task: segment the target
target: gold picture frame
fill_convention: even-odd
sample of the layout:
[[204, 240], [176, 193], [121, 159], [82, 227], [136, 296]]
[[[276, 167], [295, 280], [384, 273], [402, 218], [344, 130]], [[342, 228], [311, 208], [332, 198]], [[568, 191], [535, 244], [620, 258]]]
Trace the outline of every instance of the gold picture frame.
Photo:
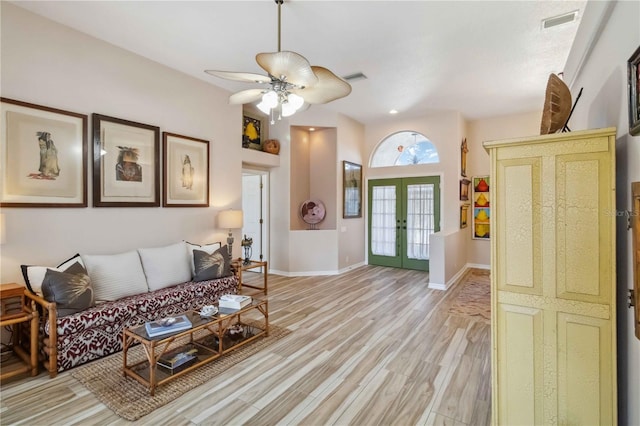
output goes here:
[[0, 161], [0, 207], [87, 207], [87, 115], [0, 97], [1, 104]]

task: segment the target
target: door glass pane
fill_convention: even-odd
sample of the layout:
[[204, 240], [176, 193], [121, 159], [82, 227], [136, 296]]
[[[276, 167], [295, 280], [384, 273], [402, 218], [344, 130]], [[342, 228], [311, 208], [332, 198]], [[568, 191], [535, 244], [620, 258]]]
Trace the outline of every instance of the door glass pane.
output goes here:
[[429, 259], [429, 237], [434, 231], [434, 184], [416, 184], [414, 185], [407, 185], [407, 235], [406, 248], [407, 258], [412, 259], [425, 260]]
[[396, 186], [376, 186], [372, 188], [372, 194], [371, 233], [371, 251], [373, 255], [396, 256]]

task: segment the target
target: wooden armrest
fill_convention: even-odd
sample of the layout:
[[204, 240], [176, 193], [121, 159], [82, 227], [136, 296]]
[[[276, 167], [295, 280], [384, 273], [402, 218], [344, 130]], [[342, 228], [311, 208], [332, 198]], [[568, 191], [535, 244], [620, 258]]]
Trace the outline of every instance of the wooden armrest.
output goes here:
[[25, 296], [30, 299], [39, 304], [45, 309], [49, 311], [51, 311], [51, 309], [55, 310], [56, 309], [56, 305], [54, 302], [50, 302], [28, 290], [26, 291], [25, 292]]
[[55, 302], [50, 302], [26, 289], [25, 296], [33, 302], [31, 303], [38, 303], [43, 309], [42, 324], [43, 328], [48, 321], [49, 325], [49, 335], [47, 340], [43, 333], [42, 337], [42, 342], [46, 349], [45, 351], [48, 355], [48, 361], [45, 365], [51, 377], [55, 377], [57, 374], [57, 329], [56, 325], [57, 319], [57, 307]]

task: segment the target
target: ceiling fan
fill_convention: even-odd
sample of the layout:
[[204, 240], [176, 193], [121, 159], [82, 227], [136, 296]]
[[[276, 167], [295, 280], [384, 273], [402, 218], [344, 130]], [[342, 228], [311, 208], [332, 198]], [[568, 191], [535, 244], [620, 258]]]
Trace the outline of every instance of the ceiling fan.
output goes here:
[[300, 54], [290, 51], [281, 51], [281, 6], [284, 0], [274, 0], [278, 7], [278, 52], [258, 53], [255, 62], [269, 74], [267, 76], [254, 73], [211, 70], [204, 70], [210, 75], [229, 80], [260, 84], [266, 87], [249, 89], [232, 94], [229, 99], [230, 104], [246, 104], [261, 100], [256, 106], [266, 114], [271, 114], [271, 123], [274, 124], [274, 117], [277, 113], [278, 118], [291, 116], [297, 111], [314, 104], [325, 104], [348, 95], [352, 90], [350, 84], [326, 68], [319, 66], [313, 66]]

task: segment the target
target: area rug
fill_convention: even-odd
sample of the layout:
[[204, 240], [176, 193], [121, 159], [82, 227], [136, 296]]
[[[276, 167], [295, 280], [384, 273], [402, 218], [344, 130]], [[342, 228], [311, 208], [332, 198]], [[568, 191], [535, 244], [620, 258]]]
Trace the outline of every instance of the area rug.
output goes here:
[[460, 284], [462, 287], [459, 291], [449, 310], [449, 313], [463, 316], [478, 320], [486, 323], [490, 323], [491, 313], [490, 280], [490, 273], [486, 270], [473, 269], [468, 273]]
[[[148, 414], [154, 410], [172, 401], [192, 389], [210, 380], [217, 375], [282, 338], [291, 333], [288, 329], [270, 325], [269, 330], [269, 336], [257, 339], [213, 361], [156, 388], [154, 397], [150, 396], [145, 386], [131, 378], [122, 376], [122, 369], [123, 359], [122, 352], [97, 360], [72, 370], [71, 375], [80, 382], [103, 403], [118, 415], [127, 420], [134, 421]], [[128, 351], [128, 360], [143, 359], [144, 355], [142, 347], [138, 345]]]

